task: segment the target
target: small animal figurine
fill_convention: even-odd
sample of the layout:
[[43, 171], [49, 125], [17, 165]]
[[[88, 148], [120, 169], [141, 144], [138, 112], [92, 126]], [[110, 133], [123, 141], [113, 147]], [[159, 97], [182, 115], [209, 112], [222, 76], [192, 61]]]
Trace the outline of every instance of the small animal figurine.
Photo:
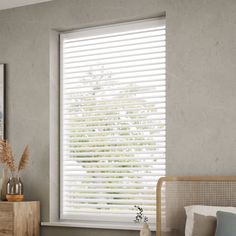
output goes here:
[[145, 222], [144, 224], [143, 222], [143, 227], [140, 232], [140, 236], [151, 236], [151, 232], [149, 228], [149, 225]]

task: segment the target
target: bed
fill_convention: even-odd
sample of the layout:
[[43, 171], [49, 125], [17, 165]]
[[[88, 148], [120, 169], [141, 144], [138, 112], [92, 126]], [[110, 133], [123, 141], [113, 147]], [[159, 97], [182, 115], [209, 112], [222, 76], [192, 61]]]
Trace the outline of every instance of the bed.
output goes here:
[[157, 227], [156, 236], [185, 236], [185, 230], [186, 214], [184, 208], [186, 206], [195, 205], [218, 206], [222, 206], [229, 207], [231, 206], [236, 207], [236, 177], [164, 177], [159, 179], [157, 186], [157, 212], [156, 223]]

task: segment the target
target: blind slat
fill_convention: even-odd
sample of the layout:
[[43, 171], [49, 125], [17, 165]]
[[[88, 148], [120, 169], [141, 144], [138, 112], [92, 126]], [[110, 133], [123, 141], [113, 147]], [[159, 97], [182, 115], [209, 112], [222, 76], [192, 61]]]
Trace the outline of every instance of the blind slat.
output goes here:
[[[165, 152], [158, 152], [160, 153], [152, 152], [148, 152], [144, 154], [140, 154], [141, 153], [133, 152], [135, 153], [127, 154], [128, 153], [123, 153], [123, 158], [128, 161], [135, 160], [142, 160], [145, 158], [146, 161], [147, 160], [154, 160], [152, 159], [158, 160], [162, 160], [164, 159], [163, 155], [164, 157]], [[94, 156], [99, 156], [99, 154], [89, 153], [87, 153], [85, 158], [84, 156], [86, 155], [81, 154], [75, 157], [76, 156], [72, 154], [70, 155], [65, 155], [64, 163], [66, 161], [75, 161], [78, 159], [80, 159], [82, 161], [93, 161], [96, 163], [94, 160]], [[99, 159], [100, 161], [105, 160], [109, 161], [112, 160], [116, 160], [121, 161], [123, 160], [119, 157], [113, 157], [116, 155], [122, 155], [121, 151], [120, 153], [119, 151], [118, 154], [111, 152], [110, 156], [106, 155], [102, 155]], [[141, 155], [137, 156], [133, 157], [134, 154], [139, 154]], [[145, 157], [144, 157], [143, 155], [145, 155]]]
[[[69, 128], [65, 127], [64, 130], [67, 131], [74, 130], [74, 132], [64, 132], [64, 134], [69, 134], [82, 133], [77, 131], [79, 130], [82, 131], [82, 130], [86, 130], [90, 131], [92, 128], [94, 131], [95, 127], [99, 132], [99, 129], [106, 128], [108, 124], [113, 124], [114, 126], [114, 121], [102, 121], [100, 122], [90, 122], [91, 126], [88, 125], [90, 123], [88, 122], [87, 122], [87, 126], [81, 126], [82, 122], [80, 122], [80, 127], [77, 129], [73, 128]], [[149, 129], [149, 128], [148, 124], [138, 124], [128, 125], [126, 121], [126, 124], [115, 124], [117, 130], [119, 128], [124, 130], [124, 129], [128, 130], [129, 128], [132, 133], [132, 128], [135, 128], [135, 131], [138, 132], [145, 132], [142, 130], [148, 131]], [[165, 129], [161, 127], [159, 128], [155, 128], [154, 130], [154, 126], [158, 126], [163, 126], [165, 122], [163, 118], [162, 121], [161, 119], [162, 123], [152, 123], [153, 129], [149, 131], [161, 131]], [[152, 119], [148, 119], [148, 122], [153, 122], [154, 120]], [[97, 124], [96, 128], [94, 125], [92, 125], [96, 123]], [[139, 122], [141, 120], [136, 120], [136, 122]], [[102, 125], [100, 124], [105, 123], [107, 124]], [[144, 129], [137, 129], [138, 127]], [[157, 118], [156, 121], [159, 121]], [[125, 121], [122, 122], [125, 123]], [[120, 123], [122, 123], [121, 121]], [[98, 125], [99, 124], [101, 125]]]
[[[82, 82], [80, 86], [80, 84], [76, 82], [70, 82], [72, 83], [68, 83], [64, 84], [65, 89], [72, 89], [70, 88], [77, 89], [87, 89], [85, 88], [91, 89], [91, 87], [89, 85], [85, 86], [84, 87]], [[155, 80], [157, 79], [153, 79], [151, 80], [145, 79], [145, 84], [147, 84], [149, 87], [151, 83], [155, 87], [159, 88], [160, 87], [165, 87], [165, 85], [166, 85], [164, 80], [162, 77], [162, 80], [158, 81]], [[113, 81], [113, 86], [116, 86], [117, 89], [114, 90], [119, 90], [119, 87], [124, 87], [124, 85], [131, 86], [132, 86], [133, 83], [131, 82], [118, 82], [118, 83]], [[143, 81], [135, 81], [136, 85], [139, 86], [143, 85], [144, 83]], [[106, 86], [106, 87], [111, 85], [110, 84]]]
[[[128, 203], [135, 204], [139, 203], [144, 204], [154, 204], [155, 202], [155, 200], [146, 200], [142, 199], [137, 201], [138, 200], [133, 200], [125, 199], [127, 200], [109, 199], [96, 199], [96, 204], [93, 205], [97, 205], [97, 203], [104, 203], [111, 204], [109, 203], [120, 204], [130, 204]], [[91, 203], [95, 201], [94, 199], [78, 198], [80, 199], [66, 198], [64, 198], [72, 203]]]
[[[138, 67], [134, 67], [139, 69], [127, 70], [118, 70], [113, 73], [116, 76], [130, 76], [131, 74], [135, 74], [135, 73], [143, 75], [142, 74], [162, 75], [165, 74], [165, 68], [159, 67], [161, 68], [158, 68], [154, 66], [145, 67], [145, 70], [144, 68], [140, 68], [140, 66]], [[64, 75], [66, 79], [71, 79], [78, 78], [76, 79], [83, 78], [90, 78], [94, 76], [95, 77], [100, 77], [101, 75], [102, 74], [94, 75], [90, 75], [86, 72], [69, 72]], [[96, 79], [92, 80], [95, 82], [96, 82]]]
[[[72, 107], [73, 109], [74, 105], [76, 107], [87, 108], [92, 113], [100, 111], [100, 112], [104, 112], [109, 111], [106, 109], [112, 106], [112, 108], [108, 110], [111, 111], [119, 111], [121, 108], [123, 111], [124, 107], [129, 107], [129, 110], [140, 108], [140, 112], [141, 110], [142, 112], [143, 108], [139, 103], [132, 100], [133, 101], [122, 100], [122, 105], [119, 99], [115, 102], [111, 102], [104, 104], [100, 104], [92, 103], [92, 102], [88, 105], [82, 104], [78, 104], [78, 100], [77, 103], [72, 99], [71, 98], [70, 102], [64, 102], [63, 105], [67, 105]], [[157, 101], [153, 100], [155, 101], [143, 101], [142, 103], [143, 107], [145, 105], [155, 105], [157, 106], [153, 106], [158, 110], [159, 109], [165, 109], [165, 101]], [[94, 109], [89, 109], [92, 108]]]
[[[87, 58], [91, 57], [104, 58], [103, 56], [106, 55], [113, 55], [114, 58], [120, 54], [121, 54], [120, 49], [111, 51], [108, 50], [106, 51], [101, 50], [95, 53], [94, 52], [90, 53], [77, 53], [71, 52], [73, 53], [68, 53], [68, 55], [67, 56], [65, 52], [64, 54], [64, 60], [75, 58]], [[152, 51], [152, 52], [154, 51], [158, 53], [159, 52], [165, 52], [165, 46], [161, 45], [162, 46], [157, 46], [153, 47], [153, 45], [150, 46], [136, 47], [128, 49], [127, 49], [124, 51], [122, 51], [122, 55], [124, 56], [129, 55], [136, 55], [136, 53], [147, 53]], [[101, 55], [102, 53], [102, 57]]]
[[113, 34], [107, 34], [107, 31], [105, 35], [101, 34], [102, 35], [98, 35], [94, 33], [92, 37], [88, 37], [82, 38], [84, 37], [78, 37], [78, 35], [74, 36], [76, 37], [71, 37], [71, 39], [69, 39], [67, 38], [71, 36], [68, 34], [67, 33], [67, 37], [64, 37], [65, 47], [71, 43], [74, 42], [79, 43], [83, 43], [81, 42], [88, 44], [89, 41], [91, 43], [89, 44], [94, 44], [94, 40], [96, 40], [96, 42], [100, 42], [109, 41], [114, 39], [117, 40], [119, 39], [120, 40], [124, 39], [127, 40], [127, 38], [133, 38], [133, 36], [136, 40], [137, 35], [139, 36], [144, 35], [142, 36], [146, 36], [148, 32], [149, 37], [152, 32], [154, 36], [155, 35], [165, 35], [165, 27], [163, 26], [158, 28], [156, 27], [151, 29], [151, 28], [143, 30], [133, 31], [129, 31], [125, 33], [123, 32], [124, 33], [121, 32]]
[[159, 40], [157, 39], [152, 41], [152, 40], [141, 41], [135, 40], [135, 44], [132, 39], [131, 42], [125, 41], [124, 40], [123, 45], [120, 41], [118, 44], [110, 43], [102, 44], [98, 47], [95, 47], [98, 45], [94, 44], [93, 46], [91, 45], [88, 46], [90, 47], [82, 46], [73, 47], [73, 49], [70, 48], [70, 50], [67, 48], [64, 49], [64, 53], [67, 54], [80, 53], [80, 55], [84, 53], [86, 54], [92, 51], [93, 53], [93, 51], [97, 53], [102, 51], [106, 51], [108, 50], [111, 52], [116, 51], [121, 49], [124, 50], [136, 47], [141, 48], [146, 48], [144, 47], [148, 44], [150, 46], [154, 47], [156, 46], [161, 47], [165, 46], [165, 40], [162, 39], [164, 38], [159, 38]]
[[[127, 119], [132, 117], [135, 118], [138, 116], [139, 117], [141, 116], [149, 118], [147, 116], [154, 118], [154, 116], [157, 118], [161, 116], [165, 115], [165, 112], [153, 112], [143, 113], [137, 112], [136, 114], [132, 114], [133, 111], [128, 109], [126, 109], [127, 114], [122, 113], [122, 110], [121, 113], [113, 114], [106, 114], [105, 116], [106, 120], [108, 118], [118, 118], [122, 117], [123, 119]], [[96, 123], [97, 120], [96, 119], [103, 118], [104, 118], [104, 115], [95, 115], [97, 116], [92, 115], [88, 115], [90, 113], [86, 111], [87, 117], [76, 117], [81, 120], [89, 119], [93, 119], [94, 118]], [[78, 115], [81, 114], [82, 111], [84, 116], [84, 111], [81, 108], [79, 112], [74, 112], [70, 110], [65, 109], [65, 115], [70, 115], [70, 116], [74, 115]], [[79, 121], [75, 122], [74, 123], [74, 124], [79, 123], [81, 122]], [[69, 125], [72, 125], [72, 123], [69, 123]], [[66, 125], [66, 122], [63, 124]], [[154, 109], [153, 107], [152, 109]], [[136, 110], [138, 110], [137, 108]]]
[[[128, 37], [128, 39], [126, 34], [125, 37], [121, 38], [122, 37], [116, 37], [110, 38], [108, 39], [107, 37], [102, 40], [103, 41], [96, 40], [96, 42], [93, 40], [92, 39], [88, 44], [89, 40], [86, 40], [82, 43], [78, 43], [78, 40], [72, 43], [68, 42], [66, 44], [64, 48], [66, 49], [80, 46], [84, 47], [85, 46], [104, 45], [104, 43], [116, 43], [122, 42], [133, 41], [133, 37]], [[162, 29], [158, 31], [149, 31], [149, 36], [148, 38], [152, 40], [154, 38], [156, 38], [158, 40], [162, 39], [164, 35], [165, 38], [165, 30]], [[137, 34], [135, 34], [135, 40], [146, 39], [147, 39], [146, 34], [147, 32], [141, 32]]]
[[[120, 155], [126, 157], [126, 155], [132, 155], [150, 154], [164, 154], [165, 152], [163, 150], [159, 151], [133, 151], [128, 152], [128, 154], [126, 150], [122, 151], [124, 152], [118, 151], [115, 152], [111, 151], [108, 152], [106, 151], [87, 152], [81, 152], [83, 153], [77, 152], [71, 152], [65, 151], [64, 154], [65, 157], [70, 156], [70, 157], [74, 156], [79, 157], [83, 157], [83, 161], [85, 159], [84, 156], [90, 156], [95, 157], [93, 156], [98, 156], [103, 155], [101, 156], [116, 155]], [[148, 159], [148, 157], [145, 157], [146, 158], [144, 159]], [[143, 157], [141, 157], [141, 158], [145, 158]], [[137, 158], [139, 157], [134, 157]]]
[[[136, 199], [134, 198], [139, 198], [139, 199], [141, 198], [148, 199], [152, 198], [153, 200], [153, 196], [151, 196], [148, 194], [119, 194], [119, 198], [125, 198], [123, 199], [129, 198]], [[93, 193], [86, 193], [86, 195], [89, 195], [91, 199], [102, 198], [113, 198], [117, 197], [116, 194], [104, 193], [100, 193], [96, 194], [96, 195], [95, 197]], [[74, 193], [65, 193], [64, 196], [70, 198], [76, 197], [76, 194]]]
[[[85, 141], [90, 141], [105, 140], [103, 141], [110, 140], [122, 140], [128, 138], [132, 139], [139, 140], [139, 138], [145, 139], [148, 138], [155, 138], [155, 140], [165, 141], [165, 135], [163, 134], [151, 135], [151, 134], [149, 135], [129, 135], [131, 136], [126, 135], [124, 136], [120, 135], [108, 136], [110, 135], [103, 137], [105, 136], [100, 136], [98, 135], [94, 136], [76, 137], [68, 137], [64, 138], [64, 141]], [[73, 123], [72, 124], [73, 126]]]
[[160, 62], [164, 63], [166, 59], [164, 58], [166, 57], [161, 57], [154, 54], [153, 55], [149, 56], [151, 55], [140, 57], [135, 57], [129, 58], [131, 57], [125, 58], [115, 58], [112, 60], [102, 60], [104, 61], [99, 60], [99, 64], [98, 62], [94, 62], [88, 61], [87, 63], [77, 62], [76, 61], [68, 63], [65, 63], [65, 69], [76, 68], [80, 68], [97, 66], [101, 66], [105, 63], [106, 64], [106, 68], [112, 68], [112, 66], [118, 67], [119, 66], [125, 63], [132, 63], [130, 64], [139, 63], [147, 63], [154, 60], [160, 63]]
[[[97, 193], [103, 193], [107, 192], [114, 193], [112, 192], [123, 193], [140, 193], [140, 189], [120, 189], [122, 188], [117, 189], [113, 188], [115, 189], [103, 189], [101, 188], [97, 189], [99, 188], [93, 189], [86, 189], [86, 192], [85, 189], [81, 188], [75, 188], [73, 189], [66, 186], [65, 188], [64, 186], [64, 191], [67, 192], [72, 192], [76, 191], [80, 192]], [[152, 190], [154, 189], [149, 189], [145, 188], [146, 189], [141, 189], [143, 193], [149, 194], [151, 193], [152, 195], [155, 191]]]
[[[81, 204], [79, 209], [77, 209], [78, 211], [83, 207], [89, 208], [93, 208], [95, 212], [96, 208], [108, 208], [112, 209], [117, 208], [117, 211], [120, 207], [120, 209], [124, 209], [131, 208], [129, 207], [134, 205], [132, 204], [113, 205], [109, 204], [107, 205], [105, 204]], [[70, 203], [72, 204], [68, 204], [65, 206], [72, 207], [78, 207], [78, 204], [76, 204]], [[146, 209], [151, 209], [155, 211], [155, 206], [146, 206]], [[121, 210], [120, 210], [121, 212], [123, 211]]]
[[113, 63], [127, 60], [131, 60], [137, 58], [141, 59], [140, 60], [144, 58], [152, 58], [149, 56], [154, 56], [159, 59], [165, 59], [165, 51], [157, 53], [150, 50], [151, 51], [147, 53], [139, 52], [134, 52], [131, 54], [125, 54], [119, 55], [119, 57], [115, 54], [100, 55], [99, 57], [95, 57], [91, 56], [86, 58], [79, 58], [75, 57], [70, 59], [66, 59], [64, 62], [64, 65], [70, 65], [73, 63], [80, 63], [81, 67], [83, 65], [88, 65], [95, 64], [97, 65]]
[[[110, 172], [104, 173], [97, 173], [99, 172], [93, 173], [74, 173], [70, 172], [70, 173], [65, 172], [64, 175], [65, 176], [71, 176], [75, 177], [86, 176], [92, 176], [96, 177], [105, 176], [114, 176], [114, 174], [117, 174], [119, 176], [132, 176], [135, 174], [133, 173], [108, 173]], [[166, 171], [153, 171], [153, 173], [148, 173], [148, 177], [149, 176], [163, 176], [165, 172]], [[145, 174], [147, 175], [146, 173], [135, 173], [136, 176], [143, 176]]]
[[[165, 92], [165, 86], [158, 86], [151, 84], [153, 85], [143, 85], [141, 88], [141, 85], [137, 85], [137, 88], [135, 88], [136, 92], [142, 93], [147, 90], [150, 90], [150, 92]], [[70, 88], [65, 88], [65, 94], [83, 93], [87, 94], [86, 93], [91, 96], [91, 94], [89, 94], [93, 91], [89, 90], [85, 90], [85, 87], [72, 87]], [[127, 87], [121, 88], [123, 87], [112, 90], [113, 91], [124, 92], [122, 93], [126, 92]], [[105, 88], [107, 89], [102, 89], [98, 92], [100, 93], [109, 92], [111, 92], [110, 88]], [[109, 86], [108, 84], [107, 87]], [[92, 97], [94, 97], [93, 95]], [[154, 88], [156, 89], [153, 89]]]

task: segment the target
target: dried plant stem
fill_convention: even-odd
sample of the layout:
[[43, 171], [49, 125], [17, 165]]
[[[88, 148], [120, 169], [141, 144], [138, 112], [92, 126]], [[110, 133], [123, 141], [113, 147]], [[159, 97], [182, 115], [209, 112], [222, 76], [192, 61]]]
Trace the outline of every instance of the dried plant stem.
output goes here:
[[22, 170], [24, 170], [28, 164], [29, 160], [29, 149], [28, 144], [25, 148], [22, 155], [19, 163], [18, 168], [16, 168], [15, 161], [12, 151], [12, 149], [8, 141], [6, 140], [0, 140], [0, 162], [4, 164], [5, 164], [6, 168], [14, 175], [17, 170], [17, 174]]
[[29, 160], [29, 146], [27, 145], [24, 150], [19, 163], [18, 168], [18, 174], [19, 172], [19, 171], [24, 170], [28, 164]]

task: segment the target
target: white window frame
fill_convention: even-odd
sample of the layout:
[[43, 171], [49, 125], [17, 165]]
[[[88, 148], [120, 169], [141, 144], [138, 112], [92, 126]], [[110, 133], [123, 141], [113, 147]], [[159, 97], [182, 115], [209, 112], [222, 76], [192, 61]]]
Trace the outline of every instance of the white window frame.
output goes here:
[[[60, 128], [59, 127], [60, 133], [60, 208], [60, 213], [59, 217], [62, 222], [64, 222], [64, 226], [72, 226], [72, 227], [76, 225], [80, 227], [96, 228], [119, 229], [139, 230], [141, 225], [130, 222], [122, 222], [122, 217], [119, 222], [115, 222], [109, 217], [104, 217], [102, 221], [98, 221], [97, 216], [90, 217], [89, 221], [88, 219], [84, 220], [83, 217], [70, 218], [70, 219], [64, 217], [62, 213], [63, 205], [63, 155], [63, 138], [62, 119], [63, 117], [62, 112], [63, 110], [60, 104]], [[136, 21], [124, 23], [108, 25], [82, 29], [75, 31], [64, 32], [60, 34], [60, 41], [63, 42], [64, 37], [69, 38], [68, 36], [69, 34], [72, 38], [79, 33], [79, 35], [85, 37], [93, 35], [97, 32], [100, 34], [109, 32], [109, 33], [113, 33], [120, 30], [118, 29], [123, 29], [132, 27], [132, 29], [139, 29], [141, 25], [144, 29], [146, 24], [149, 28], [153, 22], [153, 26], [157, 26], [158, 23], [161, 26], [165, 25], [165, 18], [152, 18], [152, 19]], [[61, 105], [63, 101], [63, 79], [62, 81], [63, 75], [63, 47], [62, 43], [60, 43], [60, 102]], [[155, 230], [155, 224], [150, 224], [151, 231]]]

